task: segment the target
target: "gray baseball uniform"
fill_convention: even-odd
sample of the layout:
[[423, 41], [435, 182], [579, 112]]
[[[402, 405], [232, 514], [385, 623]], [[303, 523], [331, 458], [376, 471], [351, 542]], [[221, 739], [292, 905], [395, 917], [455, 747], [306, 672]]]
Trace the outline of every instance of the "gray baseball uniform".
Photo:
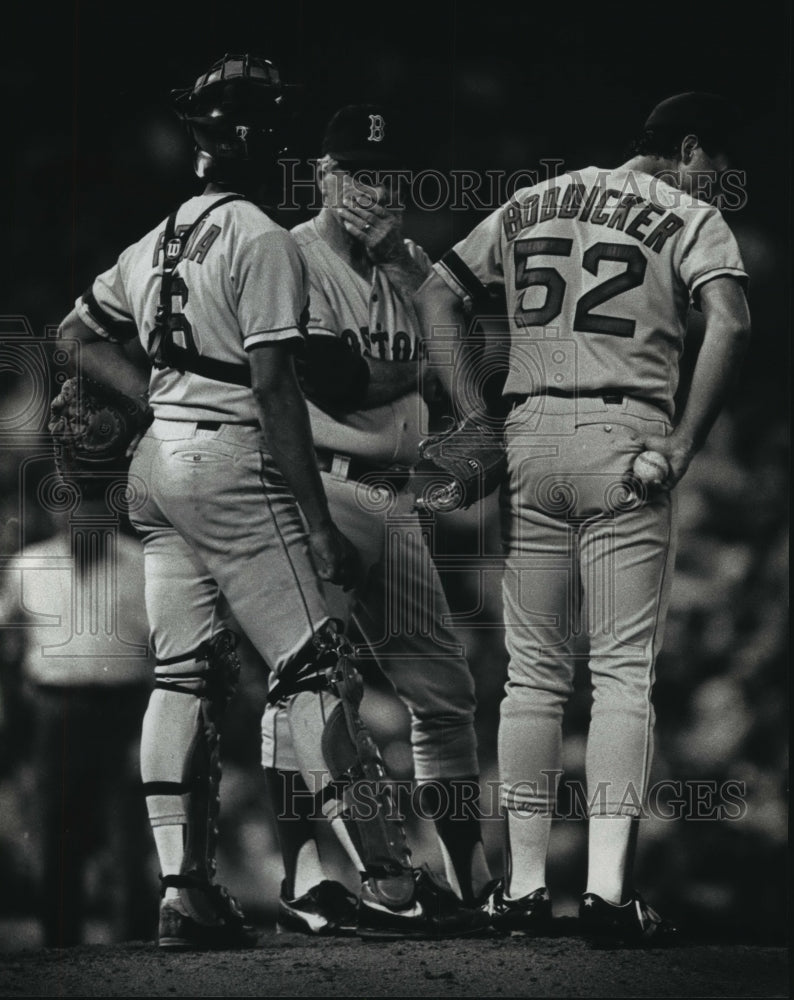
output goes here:
[[[130, 517], [145, 541], [146, 601], [159, 672], [177, 672], [228, 622], [228, 608], [269, 667], [277, 674], [329, 617], [307, 546], [306, 534], [297, 505], [264, 445], [251, 388], [169, 368], [152, 371], [150, 400], [156, 419], [134, 453], [129, 482], [139, 494]], [[238, 199], [213, 210], [190, 239], [180, 263], [173, 304], [179, 327], [174, 337], [204, 356], [238, 365], [245, 364], [246, 352], [269, 343], [303, 338], [301, 320], [308, 294], [303, 262], [291, 237], [248, 201]], [[162, 223], [123, 253], [114, 267], [98, 277], [76, 306], [81, 320], [100, 336], [120, 342], [137, 334], [146, 348], [154, 322], [159, 291], [164, 229]], [[149, 789], [148, 806], [153, 826], [188, 823], [180, 791], [201, 708], [199, 699], [157, 687], [147, 712], [142, 736], [142, 772]], [[323, 722], [320, 696], [311, 696], [316, 704], [316, 727], [302, 728], [298, 750], [307, 742], [308, 769], [323, 768], [319, 745]], [[217, 197], [203, 194], [179, 208], [177, 226], [191, 224]]]
[[631, 492], [626, 482], [645, 435], [669, 435], [688, 307], [704, 283], [719, 276], [746, 278], [736, 242], [718, 210], [641, 171], [588, 168], [520, 191], [443, 258], [436, 271], [461, 297], [476, 296], [489, 284], [505, 287], [512, 340], [505, 394], [515, 398], [505, 429], [510, 474], [506, 502], [508, 554], [503, 589], [509, 672], [500, 731], [500, 764], [505, 802], [510, 809], [552, 810], [560, 768], [562, 712], [573, 685], [574, 657], [582, 637], [588, 640], [594, 698], [587, 753], [587, 774], [591, 814], [638, 816], [646, 789], [652, 753], [654, 663], [662, 641], [675, 553], [675, 494], [654, 490], [644, 502]]
[[[473, 680], [458, 640], [444, 622], [450, 611], [409, 494], [387, 493], [368, 488], [366, 472], [358, 482], [349, 472], [357, 465], [367, 470], [406, 467], [416, 460], [417, 446], [427, 422], [426, 404], [414, 391], [384, 405], [333, 415], [309, 403], [315, 445], [328, 457], [329, 470], [322, 475], [333, 519], [359, 552], [362, 569], [360, 585], [356, 589], [352, 615], [390, 682], [409, 709], [416, 778], [421, 780], [470, 776], [479, 773], [473, 720], [475, 705]], [[312, 220], [291, 230], [307, 262], [310, 282], [309, 334], [341, 338], [355, 352], [383, 360], [406, 361], [418, 356], [420, 344], [415, 311], [395, 290], [381, 269], [375, 265], [371, 282], [356, 272], [327, 244]], [[263, 765], [286, 769], [295, 769], [284, 713], [270, 707], [263, 718]], [[431, 266], [423, 250], [410, 241], [405, 242], [413, 258]], [[329, 606], [334, 613], [347, 615], [347, 608], [330, 593]]]

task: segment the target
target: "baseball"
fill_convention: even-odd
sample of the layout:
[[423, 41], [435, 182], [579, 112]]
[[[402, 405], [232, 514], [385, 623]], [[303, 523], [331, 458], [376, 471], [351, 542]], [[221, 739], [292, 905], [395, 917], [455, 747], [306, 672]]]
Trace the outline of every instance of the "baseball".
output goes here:
[[664, 482], [670, 472], [668, 461], [661, 453], [654, 451], [645, 451], [637, 456], [633, 465], [633, 473], [644, 485], [658, 485]]

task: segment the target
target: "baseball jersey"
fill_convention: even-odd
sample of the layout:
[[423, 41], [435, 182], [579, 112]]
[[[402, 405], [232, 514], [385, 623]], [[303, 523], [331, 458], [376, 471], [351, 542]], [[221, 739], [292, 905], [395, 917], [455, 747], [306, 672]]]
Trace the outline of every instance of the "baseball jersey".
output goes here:
[[113, 685], [125, 683], [150, 683], [154, 661], [149, 652], [149, 629], [144, 600], [143, 550], [136, 540], [117, 532], [114, 546], [105, 559], [91, 558], [82, 572], [78, 569], [67, 532], [30, 546], [9, 563], [0, 597], [0, 616], [6, 624], [23, 624], [25, 637], [25, 675], [35, 683], [53, 685]]
[[[340, 337], [355, 353], [386, 361], [407, 361], [417, 359], [422, 346], [416, 313], [412, 303], [399, 296], [381, 269], [375, 266], [370, 281], [357, 272], [319, 235], [314, 219], [291, 230], [308, 266], [310, 285], [310, 299], [308, 329], [309, 334]], [[414, 391], [384, 405], [333, 417], [309, 403], [314, 442], [317, 446], [384, 464], [409, 464], [415, 460], [418, 444], [427, 431], [427, 409], [420, 395]], [[404, 242], [412, 258], [430, 270], [432, 264], [424, 251], [409, 239]]]
[[[247, 364], [246, 353], [262, 344], [302, 337], [302, 318], [308, 295], [304, 265], [291, 236], [248, 200], [236, 200], [223, 205], [208, 215], [190, 237], [172, 283], [172, 311], [181, 327], [174, 335], [174, 342], [215, 360], [236, 364]], [[95, 279], [91, 287], [75, 304], [80, 318], [100, 336], [120, 343], [138, 336], [147, 350], [160, 299], [165, 221], [122, 253], [115, 265]], [[258, 414], [251, 388], [218, 381], [186, 370], [152, 369], [149, 401], [157, 418], [171, 420], [213, 419], [228, 422], [258, 422]], [[183, 232], [220, 196], [204, 194], [190, 199], [178, 209], [175, 232]]]
[[590, 166], [518, 191], [514, 197], [480, 224], [437, 263], [436, 271], [460, 296], [474, 298], [491, 284], [504, 285], [511, 331], [510, 360], [503, 394], [533, 394], [548, 391], [574, 394], [610, 390], [654, 403], [672, 416], [689, 306], [697, 303], [698, 288], [714, 277], [725, 275], [747, 279], [736, 241], [718, 210], [651, 175], [622, 168], [604, 171]]

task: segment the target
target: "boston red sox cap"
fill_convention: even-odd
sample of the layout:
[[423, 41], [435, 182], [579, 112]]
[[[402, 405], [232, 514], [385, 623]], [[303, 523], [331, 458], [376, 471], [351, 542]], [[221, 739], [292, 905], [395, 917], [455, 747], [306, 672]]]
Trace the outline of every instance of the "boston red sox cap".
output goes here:
[[737, 138], [741, 125], [738, 109], [731, 102], [721, 95], [705, 92], [692, 91], [672, 96], [662, 101], [652, 110], [645, 123], [645, 130], [657, 130], [690, 132], [702, 139], [706, 138], [717, 144], [733, 144]]
[[381, 105], [370, 104], [346, 105], [335, 113], [326, 127], [321, 150], [323, 155], [328, 154], [341, 163], [394, 165], [398, 154], [394, 119]]

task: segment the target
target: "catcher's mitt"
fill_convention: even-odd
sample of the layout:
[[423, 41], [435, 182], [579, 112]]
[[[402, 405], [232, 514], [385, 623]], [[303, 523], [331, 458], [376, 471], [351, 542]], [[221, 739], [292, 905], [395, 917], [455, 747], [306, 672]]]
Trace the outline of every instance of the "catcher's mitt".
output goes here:
[[468, 418], [450, 431], [425, 439], [419, 446], [420, 460], [412, 471], [411, 486], [416, 498], [416, 510], [429, 513], [466, 509], [490, 494], [500, 485], [506, 474], [506, 457], [501, 431]]
[[98, 475], [123, 472], [126, 468], [128, 447], [152, 422], [153, 414], [144, 397], [132, 398], [108, 388], [85, 376], [67, 379], [63, 384], [60, 393], [51, 401], [48, 427], [55, 446], [55, 466], [63, 480], [79, 476]]

